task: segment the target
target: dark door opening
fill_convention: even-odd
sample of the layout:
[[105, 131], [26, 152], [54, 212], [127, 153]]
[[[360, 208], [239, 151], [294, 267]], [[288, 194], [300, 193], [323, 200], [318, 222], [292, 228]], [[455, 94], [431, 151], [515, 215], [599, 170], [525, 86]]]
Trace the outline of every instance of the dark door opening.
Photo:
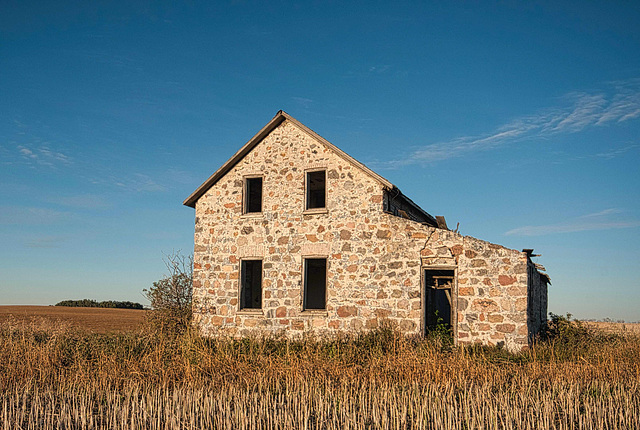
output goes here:
[[452, 329], [452, 311], [453, 307], [452, 296], [455, 275], [454, 270], [426, 269], [424, 273], [425, 285], [425, 313], [424, 318], [426, 331], [443, 327], [448, 329]]

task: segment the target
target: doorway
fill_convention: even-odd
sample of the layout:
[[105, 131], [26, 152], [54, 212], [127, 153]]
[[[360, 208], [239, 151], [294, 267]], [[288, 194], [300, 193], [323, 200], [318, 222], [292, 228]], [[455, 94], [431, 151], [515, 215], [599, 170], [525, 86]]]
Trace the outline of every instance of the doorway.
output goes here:
[[455, 275], [454, 269], [424, 269], [424, 276], [425, 294], [424, 313], [425, 333], [435, 329], [452, 329], [453, 317], [453, 290]]

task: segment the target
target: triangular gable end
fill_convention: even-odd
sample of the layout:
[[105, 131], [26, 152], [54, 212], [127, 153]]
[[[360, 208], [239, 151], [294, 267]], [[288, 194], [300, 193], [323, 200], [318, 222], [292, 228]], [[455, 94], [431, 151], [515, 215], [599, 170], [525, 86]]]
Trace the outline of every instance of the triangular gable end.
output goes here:
[[214, 173], [183, 202], [184, 205], [195, 208], [196, 201], [212, 186], [227, 173], [259, 143], [270, 133], [283, 122], [287, 120], [305, 132], [310, 136], [321, 144], [324, 145], [333, 151], [339, 156], [360, 169], [389, 189], [397, 188], [393, 184], [335, 146], [285, 112], [280, 110], [271, 121], [267, 124]]

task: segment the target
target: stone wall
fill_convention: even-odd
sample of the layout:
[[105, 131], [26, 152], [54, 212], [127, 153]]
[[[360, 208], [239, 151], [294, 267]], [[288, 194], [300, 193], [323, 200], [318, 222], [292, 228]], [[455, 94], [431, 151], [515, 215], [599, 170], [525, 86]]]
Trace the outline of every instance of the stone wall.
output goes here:
[[[489, 344], [501, 343], [513, 350], [527, 344], [527, 254], [390, 215], [382, 211], [383, 184], [329, 148], [288, 120], [278, 126], [197, 201], [194, 258], [194, 316], [203, 332], [209, 334], [247, 335], [252, 332], [285, 333], [293, 337], [307, 331], [324, 334], [342, 330], [358, 331], [375, 328], [384, 320], [392, 321], [406, 334], [421, 334], [423, 329], [422, 269], [429, 267], [448, 267], [456, 270], [457, 282], [452, 291], [457, 308], [454, 318], [455, 333], [460, 342], [478, 341]], [[326, 257], [328, 266], [326, 311], [303, 311], [303, 261], [304, 257]], [[263, 260], [262, 310], [238, 310], [240, 263], [243, 258]], [[305, 170], [320, 168], [327, 171], [327, 210], [304, 211]], [[242, 214], [243, 177], [263, 174], [263, 212], [259, 214]]]

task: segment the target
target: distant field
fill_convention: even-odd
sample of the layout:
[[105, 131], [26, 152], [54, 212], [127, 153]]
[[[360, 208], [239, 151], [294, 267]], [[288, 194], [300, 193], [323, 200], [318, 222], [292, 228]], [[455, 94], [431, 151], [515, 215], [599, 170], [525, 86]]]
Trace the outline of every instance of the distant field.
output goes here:
[[628, 323], [606, 322], [584, 322], [587, 326], [608, 332], [615, 333], [623, 333], [640, 334], [640, 323]]
[[0, 306], [0, 323], [13, 319], [22, 322], [36, 322], [44, 320], [55, 323], [59, 323], [102, 333], [136, 330], [144, 321], [145, 311], [141, 310], [102, 308], [63, 307], [53, 306]]

